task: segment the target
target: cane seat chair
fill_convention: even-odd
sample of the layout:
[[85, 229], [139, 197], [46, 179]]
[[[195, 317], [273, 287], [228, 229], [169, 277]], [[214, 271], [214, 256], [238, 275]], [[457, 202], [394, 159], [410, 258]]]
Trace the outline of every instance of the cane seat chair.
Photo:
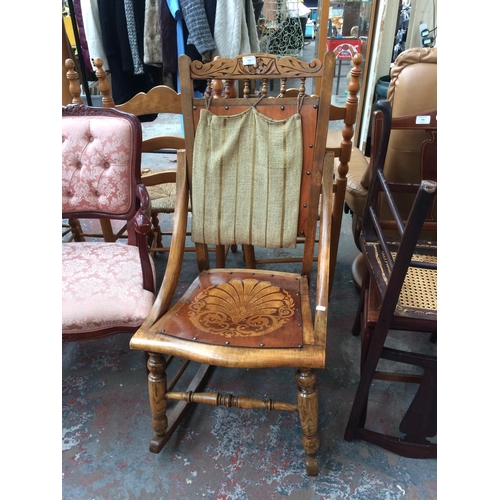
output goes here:
[[[184, 408], [193, 403], [239, 407], [299, 411], [307, 474], [318, 474], [318, 393], [315, 370], [324, 368], [327, 327], [330, 243], [340, 235], [331, 231], [332, 217], [341, 216], [343, 200], [333, 205], [333, 152], [325, 152], [335, 59], [328, 52], [323, 62], [316, 59], [309, 63], [293, 58], [262, 54], [241, 55], [233, 59], [221, 58], [205, 64], [180, 55], [179, 64], [185, 126], [186, 153], [179, 152], [174, 232], [170, 255], [161, 288], [150, 315], [130, 341], [131, 348], [149, 353], [149, 391], [154, 433], [150, 446], [150, 451], [159, 452], [173, 433]], [[271, 377], [273, 369], [288, 367], [296, 368], [297, 402], [266, 401], [251, 397], [196, 391], [209, 366], [224, 368], [269, 369]], [[240, 268], [209, 268], [207, 244], [281, 247], [295, 245], [298, 234], [305, 238], [304, 257], [298, 273]], [[198, 265], [203, 269], [184, 295], [174, 304], [173, 300], [182, 262], [189, 198], [192, 203], [192, 239], [196, 244]], [[271, 79], [281, 80], [284, 87], [287, 78], [305, 79], [323, 77], [322, 95], [279, 98], [265, 97]], [[177, 392], [167, 386], [164, 356], [176, 356], [199, 364], [197, 375], [187, 392]], [[320, 239], [315, 299], [312, 308], [310, 290], [320, 194], [321, 198]], [[213, 99], [211, 84], [222, 79], [228, 89], [233, 83], [240, 86], [242, 97]], [[206, 98], [194, 98], [193, 81], [207, 81]], [[260, 80], [260, 95], [250, 95], [250, 82]], [[167, 403], [176, 401], [184, 407], [167, 411]]]
[[[403, 456], [414, 458], [436, 457], [437, 444], [431, 440], [437, 433], [437, 406], [436, 377], [437, 359], [434, 349], [429, 349], [429, 340], [437, 335], [437, 240], [422, 239], [423, 235], [436, 235], [437, 226], [436, 207], [437, 134], [436, 109], [423, 114], [391, 118], [391, 107], [389, 101], [378, 101], [379, 110], [374, 113], [372, 124], [378, 147], [362, 222], [360, 241], [365, 263], [365, 272], [362, 283], [359, 306], [352, 334], [361, 334], [360, 379], [345, 433], [345, 440], [363, 439]], [[388, 181], [384, 174], [384, 166], [390, 135], [393, 131], [413, 131], [419, 134], [425, 129], [430, 137], [421, 141], [420, 181], [408, 182]], [[390, 435], [386, 429], [380, 431], [373, 423], [381, 419], [376, 410], [370, 414], [369, 393], [374, 380], [380, 380], [418, 384], [418, 388], [399, 425], [399, 434], [393, 429]], [[388, 341], [389, 332], [396, 337], [404, 332], [410, 332], [417, 337], [396, 345]], [[407, 207], [410, 193], [414, 200], [412, 207]], [[387, 371], [387, 359], [390, 363], [391, 371]], [[387, 411], [387, 406], [378, 410]], [[410, 365], [419, 367], [410, 369]]]
[[70, 105], [62, 108], [62, 217], [70, 219], [111, 219], [127, 222], [127, 242], [114, 242], [90, 241], [62, 243], [62, 341], [91, 339], [122, 332], [133, 332], [142, 324], [154, 302], [155, 294], [154, 265], [148, 251], [146, 238], [151, 226], [149, 216], [150, 209], [147, 191], [140, 181], [141, 149], [141, 125], [137, 117], [112, 109], [95, 108], [82, 105]]

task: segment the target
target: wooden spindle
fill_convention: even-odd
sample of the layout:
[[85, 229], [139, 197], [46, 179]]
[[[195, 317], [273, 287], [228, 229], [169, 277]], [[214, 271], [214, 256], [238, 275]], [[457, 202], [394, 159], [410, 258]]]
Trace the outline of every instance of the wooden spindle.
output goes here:
[[220, 79], [212, 79], [211, 82], [212, 97], [215, 98], [221, 98], [225, 97], [224, 92], [224, 84], [222, 80]]
[[245, 97], [248, 97], [250, 94], [250, 80], [248, 79], [244, 79], [244, 86], [243, 93]]
[[99, 90], [102, 96], [102, 107], [115, 107], [114, 101], [111, 95], [111, 87], [108, 80], [108, 76], [106, 72], [103, 67], [103, 62], [101, 58], [95, 58], [93, 62], [96, 69], [95, 74], [98, 80], [98, 84]]
[[280, 95], [280, 96], [284, 96], [286, 92], [286, 84], [287, 80], [286, 78], [282, 78], [281, 80]]
[[236, 89], [234, 80], [225, 80], [225, 86], [224, 90], [226, 99], [227, 98], [233, 98], [237, 97], [237, 91]]
[[300, 79], [301, 81], [299, 91], [299, 95], [302, 96], [305, 94], [305, 81], [306, 79], [304, 77]]
[[268, 90], [268, 78], [263, 78], [262, 80], [262, 84], [261, 93], [262, 95], [267, 96]]
[[75, 70], [75, 64], [72, 59], [68, 58], [65, 62], [65, 66], [67, 70], [66, 76], [69, 81], [69, 91], [72, 97], [72, 101], [71, 104], [84, 104], [80, 96], [81, 95], [81, 91], [78, 74]]

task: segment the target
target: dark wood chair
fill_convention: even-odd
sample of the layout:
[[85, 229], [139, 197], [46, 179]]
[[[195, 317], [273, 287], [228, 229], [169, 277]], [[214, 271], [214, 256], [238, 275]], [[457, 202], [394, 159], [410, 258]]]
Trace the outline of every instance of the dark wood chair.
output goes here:
[[[432, 353], [427, 355], [423, 347], [413, 342], [396, 349], [387, 342], [389, 332], [396, 336], [404, 331], [424, 334], [421, 340], [426, 343], [437, 336], [437, 245], [436, 241], [437, 219], [435, 208], [437, 189], [436, 177], [437, 163], [437, 110], [396, 118], [391, 118], [391, 107], [389, 101], [378, 101], [379, 110], [374, 113], [372, 124], [378, 145], [365, 209], [363, 214], [360, 241], [366, 268], [361, 288], [360, 303], [353, 329], [353, 335], [361, 334], [360, 379], [345, 433], [345, 440], [362, 439], [404, 456], [415, 458], [436, 457], [437, 444], [428, 440], [437, 434], [437, 406], [436, 377], [437, 357]], [[373, 380], [380, 380], [418, 384], [418, 389], [399, 426], [400, 435], [390, 435], [370, 429], [369, 393]], [[390, 134], [396, 130], [427, 132], [421, 147], [420, 182], [390, 182], [385, 178], [383, 170]], [[400, 364], [390, 364], [394, 371], [381, 370], [379, 361], [383, 359]], [[401, 369], [401, 363], [418, 367], [416, 371]], [[411, 195], [414, 203], [409, 207], [408, 200]], [[434, 241], [428, 239], [433, 233]]]
[[[255, 408], [297, 411], [302, 428], [307, 474], [318, 475], [318, 392], [315, 370], [325, 367], [330, 259], [335, 257], [330, 250], [338, 241], [340, 230], [332, 231], [332, 220], [343, 215], [343, 190], [336, 191], [338, 202], [334, 204], [333, 152], [326, 151], [331, 89], [335, 62], [333, 55], [327, 52], [324, 61], [314, 60], [308, 63], [289, 57], [281, 58], [267, 54], [249, 54], [230, 59], [221, 58], [206, 64], [181, 56], [179, 62], [185, 128], [186, 152], [178, 152], [177, 192], [173, 241], [161, 289], [149, 316], [131, 340], [130, 348], [149, 352], [149, 390], [154, 433], [150, 446], [150, 451], [159, 452], [173, 433], [188, 405], [194, 403], [243, 408]], [[265, 400], [254, 397], [201, 392], [197, 390], [209, 366], [219, 369], [268, 368], [270, 378], [276, 368], [296, 367], [297, 403]], [[296, 245], [297, 236], [304, 236], [304, 257], [298, 273], [240, 268], [209, 268], [207, 244], [279, 247]], [[172, 304], [181, 268], [190, 198], [192, 203], [192, 238], [195, 243], [200, 275], [176, 303]], [[306, 78], [323, 78], [321, 96], [266, 97], [270, 79], [280, 80], [284, 89], [288, 78], [299, 78], [305, 84]], [[165, 375], [165, 354], [200, 364], [197, 374], [186, 391], [175, 391]], [[321, 212], [317, 279], [314, 306], [310, 304], [310, 287], [320, 198]], [[205, 98], [194, 98], [193, 83], [200, 80], [208, 82]], [[226, 98], [213, 98], [212, 82], [224, 81]], [[259, 95], [250, 94], [251, 83], [258, 81]], [[230, 97], [232, 84], [237, 84], [239, 97]], [[167, 413], [167, 403], [177, 401], [177, 405]], [[346, 182], [341, 173], [335, 182]]]
[[124, 221], [127, 227], [127, 242], [71, 242], [62, 244], [62, 341], [97, 338], [116, 333], [133, 332], [142, 324], [150, 310], [155, 298], [154, 266], [148, 251], [146, 237], [151, 228], [149, 199], [146, 189], [140, 180], [142, 126], [137, 117], [112, 109], [94, 108], [83, 105], [71, 105], [62, 108], [62, 217], [70, 220], [89, 219], [110, 219]]

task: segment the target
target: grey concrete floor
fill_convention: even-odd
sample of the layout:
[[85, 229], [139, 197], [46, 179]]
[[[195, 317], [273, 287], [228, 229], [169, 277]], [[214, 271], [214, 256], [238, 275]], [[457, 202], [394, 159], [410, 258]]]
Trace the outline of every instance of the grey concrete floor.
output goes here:
[[[352, 281], [350, 267], [357, 252], [350, 229], [350, 217], [346, 214], [343, 224], [333, 294], [330, 302], [326, 369], [318, 372], [320, 403], [320, 422], [319, 477], [311, 478], [305, 475], [300, 426], [295, 413], [229, 409], [195, 405], [159, 455], [148, 452], [149, 441], [152, 435], [144, 355], [127, 347], [131, 335], [118, 335], [98, 340], [63, 344], [62, 490], [64, 499], [235, 499], [394, 499], [435, 499], [437, 494], [437, 461], [404, 458], [362, 441], [345, 442], [343, 436], [359, 375], [359, 338], [350, 334], [359, 294]], [[215, 367], [207, 381], [206, 390], [276, 398], [293, 402], [295, 398], [294, 370], [229, 370]], [[373, 389], [369, 418], [372, 428], [397, 432], [396, 425], [416, 388], [411, 384], [379, 383]], [[184, 291], [197, 273], [194, 253], [186, 253], [177, 295]], [[168, 254], [159, 254], [154, 258], [160, 281]], [[228, 255], [229, 265], [243, 266], [242, 256], [240, 252]], [[410, 334], [402, 342], [418, 342]], [[170, 222], [167, 216], [163, 221], [165, 228]]]

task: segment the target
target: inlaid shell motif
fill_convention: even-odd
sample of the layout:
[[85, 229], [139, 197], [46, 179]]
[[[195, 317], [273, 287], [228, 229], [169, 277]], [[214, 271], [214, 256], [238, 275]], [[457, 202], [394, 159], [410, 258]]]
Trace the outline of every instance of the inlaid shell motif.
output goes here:
[[279, 328], [289, 321], [295, 310], [294, 300], [288, 292], [266, 281], [261, 281], [254, 279], [235, 279], [225, 283], [209, 287], [198, 295], [188, 308], [188, 315], [193, 324], [199, 329], [205, 332], [226, 337], [245, 337], [265, 335]]

